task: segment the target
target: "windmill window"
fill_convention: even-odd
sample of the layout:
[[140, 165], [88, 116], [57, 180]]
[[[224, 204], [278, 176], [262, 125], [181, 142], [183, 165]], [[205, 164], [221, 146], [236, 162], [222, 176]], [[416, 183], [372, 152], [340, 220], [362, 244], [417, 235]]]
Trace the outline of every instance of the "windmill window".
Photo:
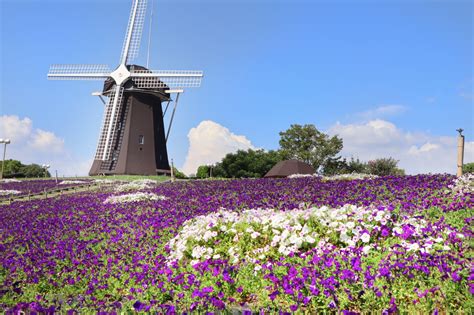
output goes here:
[[143, 135], [139, 135], [138, 141], [140, 145], [143, 145], [144, 143], [144, 136]]

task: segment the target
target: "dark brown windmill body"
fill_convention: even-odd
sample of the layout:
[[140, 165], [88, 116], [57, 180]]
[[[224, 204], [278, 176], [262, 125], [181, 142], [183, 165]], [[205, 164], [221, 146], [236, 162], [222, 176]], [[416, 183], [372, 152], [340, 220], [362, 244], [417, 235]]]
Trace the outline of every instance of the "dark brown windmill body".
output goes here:
[[[170, 170], [167, 151], [163, 109], [162, 104], [171, 102], [171, 97], [166, 88], [137, 88], [132, 79], [124, 85], [123, 98], [119, 113], [117, 124], [117, 131], [112, 142], [112, 153], [108, 160], [95, 159], [88, 175], [113, 174], [136, 174], [145, 175], [168, 174]], [[102, 95], [106, 96], [114, 90], [115, 82], [108, 78], [104, 84]], [[133, 65], [131, 68], [146, 70], [142, 67]]]

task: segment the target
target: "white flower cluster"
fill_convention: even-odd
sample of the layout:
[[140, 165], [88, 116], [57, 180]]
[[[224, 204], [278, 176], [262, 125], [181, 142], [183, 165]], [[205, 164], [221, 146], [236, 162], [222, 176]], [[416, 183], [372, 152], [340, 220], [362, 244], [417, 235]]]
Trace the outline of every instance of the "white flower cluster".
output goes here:
[[115, 196], [110, 196], [102, 203], [107, 204], [127, 203], [129, 202], [150, 201], [166, 200], [167, 198], [166, 197], [161, 195], [157, 195], [153, 193], [142, 192], [139, 192], [135, 193]]
[[141, 190], [153, 188], [157, 183], [157, 181], [152, 180], [148, 179], [144, 179], [142, 180], [137, 180], [124, 184], [120, 185], [115, 188], [115, 191], [121, 192], [125, 191], [136, 190]]
[[11, 195], [16, 194], [20, 194], [21, 192], [22, 191], [12, 190], [0, 190], [0, 196]]
[[59, 185], [64, 185], [79, 184], [83, 184], [87, 183], [86, 181], [78, 180], [64, 180], [59, 183]]
[[297, 252], [304, 247], [312, 247], [319, 248], [330, 244], [341, 247], [354, 247], [358, 244], [364, 246], [363, 251], [367, 252], [372, 248], [370, 244], [376, 240], [371, 240], [370, 233], [374, 230], [378, 230], [392, 218], [388, 211], [368, 209], [351, 205], [346, 205], [340, 208], [334, 209], [326, 207], [282, 211], [271, 209], [253, 209], [236, 212], [223, 209], [205, 216], [199, 216], [185, 222], [179, 234], [168, 243], [171, 252], [169, 261], [180, 260], [185, 257], [191, 257], [193, 263], [217, 256], [226, 256], [232, 263], [236, 263], [243, 258], [252, 260], [263, 259], [272, 251], [278, 255], [287, 255], [293, 252]]
[[14, 183], [21, 182], [21, 181], [16, 179], [10, 178], [12, 179], [4, 179], [0, 180], [0, 182], [5, 183]]
[[456, 193], [461, 194], [470, 193], [474, 193], [474, 174], [472, 173], [468, 173], [456, 178], [453, 182], [453, 184], [448, 186], [448, 187]]
[[373, 179], [378, 178], [378, 176], [376, 175], [367, 174], [359, 173], [352, 173], [350, 174], [344, 174], [331, 176], [327, 177], [323, 177], [323, 180], [329, 181], [334, 180], [354, 180]]
[[317, 174], [293, 174], [291, 175], [290, 175], [286, 178], [297, 178], [314, 177], [322, 177], [321, 175]]
[[95, 179], [94, 182], [100, 184], [112, 184], [116, 182], [116, 181], [109, 179]]

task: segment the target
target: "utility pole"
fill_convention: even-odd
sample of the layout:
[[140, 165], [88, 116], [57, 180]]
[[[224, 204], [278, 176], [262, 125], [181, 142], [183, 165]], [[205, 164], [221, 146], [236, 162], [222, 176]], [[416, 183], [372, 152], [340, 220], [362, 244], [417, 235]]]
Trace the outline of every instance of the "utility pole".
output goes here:
[[173, 159], [171, 159], [171, 182], [174, 182], [175, 180], [174, 170], [174, 166]]
[[463, 129], [460, 128], [456, 130], [459, 133], [457, 145], [457, 176], [459, 177], [463, 175], [463, 166], [464, 150], [464, 146], [465, 138], [463, 134], [462, 136]]
[[4, 143], [3, 159], [1, 171], [0, 175], [0, 179], [3, 179], [4, 169], [5, 161], [6, 151], [6, 147], [8, 143], [9, 145], [11, 141], [8, 139], [0, 139], [0, 143]]

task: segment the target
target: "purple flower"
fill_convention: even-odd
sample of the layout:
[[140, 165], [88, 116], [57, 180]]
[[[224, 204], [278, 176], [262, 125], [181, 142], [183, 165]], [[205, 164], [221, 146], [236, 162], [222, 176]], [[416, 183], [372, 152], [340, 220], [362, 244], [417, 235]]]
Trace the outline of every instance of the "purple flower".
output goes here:
[[458, 282], [462, 279], [461, 278], [457, 272], [454, 272], [451, 274], [451, 278], [454, 280], [452, 281]]
[[269, 295], [270, 299], [273, 301], [280, 292], [277, 290], [274, 291], [270, 294]]

